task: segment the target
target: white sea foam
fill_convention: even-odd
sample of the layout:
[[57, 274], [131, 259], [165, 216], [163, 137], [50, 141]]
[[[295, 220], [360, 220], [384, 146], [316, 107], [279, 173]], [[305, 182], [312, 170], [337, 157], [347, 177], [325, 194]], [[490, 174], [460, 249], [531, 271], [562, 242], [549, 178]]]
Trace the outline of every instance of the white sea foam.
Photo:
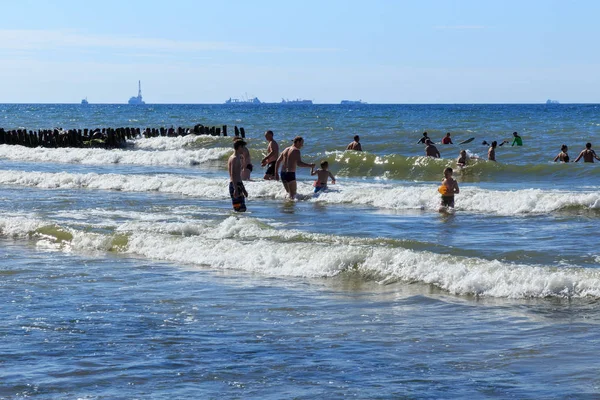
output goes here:
[[[156, 192], [192, 196], [200, 198], [218, 200], [228, 198], [228, 178], [187, 177], [179, 175], [158, 175], [88, 174], [31, 172], [6, 170], [0, 172], [0, 184], [7, 184], [42, 188], [114, 190], [132, 192]], [[505, 191], [491, 190], [474, 187], [464, 187], [456, 198], [456, 211], [502, 215], [539, 214], [551, 213], [569, 208], [578, 208], [592, 210], [600, 210], [600, 195], [599, 191], [581, 192], [555, 191], [531, 189]], [[368, 183], [337, 184], [330, 186], [331, 190], [321, 193], [316, 197], [312, 196], [312, 183], [308, 181], [298, 181], [298, 193], [309, 193], [305, 197], [306, 201], [336, 204], [351, 204], [398, 210], [437, 210], [440, 196], [435, 185], [419, 185], [415, 186]], [[253, 181], [245, 183], [250, 196], [248, 200], [249, 204], [258, 199], [283, 199], [285, 194], [280, 183], [273, 181]]]
[[[600, 270], [593, 268], [561, 268], [554, 266], [512, 264], [478, 258], [447, 255], [415, 250], [380, 242], [376, 239], [349, 238], [289, 230], [279, 230], [249, 217], [230, 217], [222, 221], [209, 221], [182, 223], [162, 223], [144, 222], [123, 224], [111, 235], [101, 234], [65, 227], [56, 228], [69, 233], [71, 238], [58, 243], [48, 240], [48, 233], [35, 233], [44, 226], [56, 226], [55, 222], [19, 217], [0, 217], [0, 231], [3, 236], [31, 237], [45, 248], [66, 251], [118, 251], [157, 260], [163, 260], [190, 266], [204, 266], [216, 269], [242, 270], [272, 276], [288, 276], [318, 278], [334, 277], [342, 273], [358, 274], [365, 279], [375, 279], [386, 284], [397, 282], [420, 282], [433, 285], [455, 294], [516, 298], [559, 297], [600, 297]], [[116, 242], [119, 235], [128, 239], [120, 245]]]
[[188, 136], [170, 137], [164, 137], [142, 138], [128, 141], [128, 145], [129, 145], [136, 149], [153, 150], [170, 150], [183, 149], [190, 146], [190, 145], [199, 141], [206, 143], [213, 143], [220, 139], [215, 136], [206, 136], [186, 135]]
[[[19, 146], [0, 145], [0, 158], [12, 160], [38, 162], [68, 163], [101, 165], [112, 164], [157, 165], [175, 165], [184, 166], [195, 165], [222, 159], [233, 151], [227, 148], [208, 148], [189, 150], [178, 148], [163, 151], [147, 150], [131, 150], [115, 149], [109, 150], [92, 148], [86, 149], [75, 148], [67, 150], [59, 148], [31, 148]], [[160, 146], [162, 142], [154, 145]]]

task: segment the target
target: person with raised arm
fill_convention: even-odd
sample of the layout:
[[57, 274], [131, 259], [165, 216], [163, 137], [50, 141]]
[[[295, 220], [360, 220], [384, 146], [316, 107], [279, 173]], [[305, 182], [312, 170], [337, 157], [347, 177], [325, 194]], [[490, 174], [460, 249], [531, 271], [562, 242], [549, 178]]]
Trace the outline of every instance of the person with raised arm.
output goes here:
[[293, 139], [293, 144], [282, 151], [276, 162], [275, 171], [275, 179], [281, 181], [290, 199], [295, 199], [297, 192], [296, 169], [298, 167], [314, 168], [315, 164], [304, 163], [301, 159], [300, 149], [304, 146], [304, 139], [298, 136]]
[[592, 144], [588, 142], [585, 147], [587, 147], [585, 149], [581, 151], [577, 158], [576, 157], [575, 162], [578, 162], [582, 157], [585, 163], [592, 163], [594, 162], [594, 158], [598, 160], [600, 160], [600, 159], [597, 155], [594, 150], [591, 149], [592, 145]]

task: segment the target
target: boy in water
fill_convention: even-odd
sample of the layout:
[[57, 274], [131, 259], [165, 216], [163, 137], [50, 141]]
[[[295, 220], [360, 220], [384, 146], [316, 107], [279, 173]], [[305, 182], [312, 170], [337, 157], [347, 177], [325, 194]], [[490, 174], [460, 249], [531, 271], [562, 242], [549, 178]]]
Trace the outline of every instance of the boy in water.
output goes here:
[[234, 142], [234, 154], [231, 155], [228, 161], [228, 167], [230, 179], [229, 187], [229, 191], [232, 201], [233, 208], [237, 212], [246, 212], [245, 198], [248, 194], [243, 184], [241, 175], [242, 171], [242, 164], [243, 154], [246, 143], [242, 140], [238, 140]]
[[331, 178], [333, 184], [335, 184], [335, 178], [333, 174], [328, 170], [328, 161], [324, 161], [320, 163], [321, 169], [314, 170], [314, 167], [311, 168], [311, 176], [317, 175], [317, 179], [315, 181], [313, 185], [315, 188], [313, 193], [317, 193], [320, 191], [327, 189], [327, 183], [329, 178]]
[[441, 185], [438, 190], [442, 194], [441, 201], [441, 207], [447, 207], [454, 208], [454, 194], [459, 194], [459, 189], [457, 181], [452, 177], [453, 172], [452, 168], [448, 167], [444, 169], [444, 178]]

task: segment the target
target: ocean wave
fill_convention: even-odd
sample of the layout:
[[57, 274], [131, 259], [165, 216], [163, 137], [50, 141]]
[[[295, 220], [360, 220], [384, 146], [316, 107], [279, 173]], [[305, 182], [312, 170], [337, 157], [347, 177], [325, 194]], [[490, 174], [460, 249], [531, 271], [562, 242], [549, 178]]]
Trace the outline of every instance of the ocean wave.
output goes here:
[[456, 158], [436, 158], [421, 156], [405, 156], [394, 154], [382, 156], [365, 152], [349, 152], [336, 151], [332, 152], [325, 152], [322, 157], [306, 157], [311, 160], [318, 163], [321, 158], [329, 161], [331, 169], [339, 176], [358, 177], [380, 177], [388, 179], [428, 181], [442, 179], [444, 167], [452, 167], [458, 180], [465, 182], [492, 181], [496, 180], [511, 181], [521, 181], [529, 179], [550, 181], [559, 178], [587, 178], [600, 177], [600, 168], [585, 168], [578, 164], [547, 163], [539, 164], [513, 164], [489, 161], [482, 158], [471, 158], [467, 167], [459, 168], [456, 163]]
[[[328, 160], [332, 172], [339, 177], [356, 177], [377, 178], [385, 180], [420, 181], [440, 181], [445, 167], [453, 167], [458, 181], [470, 183], [486, 181], [507, 182], [518, 182], [530, 180], [551, 182], [556, 180], [575, 179], [586, 181], [590, 179], [600, 178], [600, 169], [579, 164], [544, 163], [540, 164], [512, 164], [488, 161], [480, 158], [470, 160], [469, 164], [463, 168], [457, 167], [455, 159], [443, 158], [439, 159], [422, 156], [404, 156], [396, 154], [380, 155], [366, 152], [328, 151], [321, 153], [303, 155], [304, 161], [318, 164], [323, 160]], [[0, 158], [17, 161], [104, 165], [117, 164], [167, 166], [190, 166], [208, 163], [221, 162], [224, 170], [226, 160], [232, 154], [231, 137], [196, 136], [190, 135], [183, 137], [163, 137], [138, 139], [128, 142], [128, 149], [74, 148], [70, 149], [50, 148], [31, 148], [20, 146], [0, 145]], [[264, 142], [256, 141], [248, 144], [253, 165], [258, 169], [259, 160], [264, 157]]]
[[152, 144], [146, 143], [148, 150], [131, 150], [115, 149], [109, 150], [92, 148], [88, 149], [74, 148], [70, 149], [50, 148], [31, 148], [19, 146], [0, 145], [0, 158], [19, 161], [63, 163], [100, 165], [113, 164], [144, 165], [167, 165], [190, 166], [218, 160], [224, 160], [232, 153], [232, 149], [220, 148], [206, 148], [194, 150], [187, 150], [176, 147], [174, 149], [160, 151], [152, 150], [152, 146], [168, 146], [164, 141], [157, 141]]
[[[167, 175], [154, 175], [84, 174], [11, 171], [1, 171], [0, 176], [0, 183], [49, 189], [56, 188], [70, 189], [79, 188], [136, 192], [156, 192], [180, 194], [210, 199], [222, 199], [229, 198], [225, 189], [227, 183], [226, 179], [212, 179], [200, 177], [187, 177]], [[502, 191], [465, 187], [457, 197], [457, 210], [505, 215], [512, 215], [586, 209], [593, 210], [600, 209], [600, 195], [597, 191], [583, 192], [548, 191], [533, 189]], [[347, 186], [341, 183], [316, 197], [306, 196], [307, 201], [337, 204], [356, 204], [396, 210], [409, 209], [437, 209], [439, 197], [437, 187], [426, 185], [409, 186], [385, 184], [352, 184]], [[285, 194], [279, 183], [258, 181], [245, 183], [252, 198], [283, 199]], [[299, 181], [299, 192], [311, 192], [312, 187], [310, 182]]]
[[[190, 196], [212, 200], [224, 200], [229, 199], [227, 178], [220, 179], [201, 177], [189, 177], [178, 175], [133, 175], [88, 173], [90, 174], [33, 172], [4, 170], [0, 172], [0, 184], [33, 187], [44, 189], [79, 189], [111, 190], [131, 192], [155, 192]], [[594, 214], [600, 213], [600, 191], [594, 190], [573, 192], [569, 191], [532, 189], [510, 190], [492, 190], [471, 186], [464, 186], [456, 197], [456, 211], [502, 215], [546, 214], [558, 212], [590, 212]], [[440, 197], [436, 185], [406, 185], [382, 183], [362, 183], [338, 181], [337, 185], [331, 185], [329, 190], [313, 196], [312, 181], [298, 180], [298, 193], [309, 193], [303, 197], [304, 201], [328, 204], [337, 204], [360, 205], [393, 210], [418, 210], [433, 211], [438, 209]], [[285, 199], [285, 193], [280, 183], [275, 181], [253, 181], [244, 183], [249, 193], [248, 206], [252, 207], [252, 202], [261, 199]]]
[[138, 222], [122, 224], [109, 234], [96, 233], [24, 216], [14, 217], [0, 217], [0, 232], [3, 236], [33, 240], [40, 247], [57, 251], [110, 252], [134, 255], [186, 265], [217, 269], [240, 270], [272, 276], [285, 277], [329, 278], [347, 274], [357, 275], [366, 280], [375, 280], [383, 284], [419, 282], [435, 286], [454, 294], [512, 298], [575, 297], [600, 297], [600, 270], [589, 268], [564, 268], [540, 265], [535, 266], [413, 250], [402, 246], [402, 242], [374, 239], [362, 239], [277, 229], [250, 217], [229, 217], [221, 221], [210, 221], [178, 223]]

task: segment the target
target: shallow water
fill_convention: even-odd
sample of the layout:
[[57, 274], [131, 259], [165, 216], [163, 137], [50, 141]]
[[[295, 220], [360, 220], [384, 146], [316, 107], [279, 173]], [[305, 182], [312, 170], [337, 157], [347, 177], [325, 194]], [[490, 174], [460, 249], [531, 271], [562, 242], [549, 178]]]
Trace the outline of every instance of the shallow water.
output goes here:
[[[280, 183], [261, 181], [262, 169], [256, 168], [254, 182], [247, 182], [249, 213], [234, 215], [228, 195], [225, 162], [230, 153], [230, 138], [201, 137], [137, 139], [121, 150], [83, 149], [35, 149], [0, 145], [0, 260], [3, 325], [1, 398], [313, 398], [317, 397], [396, 398], [593, 398], [599, 393], [596, 369], [600, 288], [600, 240], [596, 232], [600, 211], [597, 164], [551, 164], [562, 142], [572, 146], [599, 139], [596, 105], [524, 106], [343, 106], [253, 107], [166, 105], [139, 107], [93, 105], [88, 109], [73, 105], [1, 105], [5, 128], [95, 127], [233, 124], [246, 127], [253, 159], [259, 159], [266, 146], [261, 133], [270, 127], [284, 146], [297, 133], [305, 136], [304, 158], [312, 163], [327, 156], [339, 181], [328, 192], [297, 202], [287, 202]], [[477, 136], [468, 151], [486, 153], [479, 140], [508, 137], [518, 129], [526, 145], [498, 149], [498, 165], [481, 160], [456, 174], [461, 188], [455, 215], [438, 214], [438, 187], [443, 167], [454, 164], [453, 155], [438, 161], [421, 158], [423, 147], [415, 144], [424, 129], [440, 138], [447, 129], [456, 137]], [[340, 151], [357, 132], [367, 153], [350, 154]], [[299, 171], [299, 193], [312, 193], [310, 175]], [[460, 146], [441, 147], [442, 155], [458, 153]]]

